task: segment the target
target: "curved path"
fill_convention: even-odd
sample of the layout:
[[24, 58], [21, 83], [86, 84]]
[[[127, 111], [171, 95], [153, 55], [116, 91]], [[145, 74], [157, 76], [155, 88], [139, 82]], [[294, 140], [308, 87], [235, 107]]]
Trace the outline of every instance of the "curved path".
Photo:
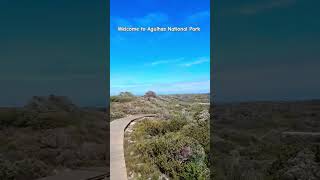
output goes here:
[[133, 115], [126, 117], [120, 119], [114, 120], [110, 123], [110, 179], [113, 180], [127, 180], [127, 172], [125, 163], [123, 143], [124, 143], [124, 132], [131, 122], [146, 117], [154, 117], [157, 115], [151, 114], [142, 114], [140, 115]]

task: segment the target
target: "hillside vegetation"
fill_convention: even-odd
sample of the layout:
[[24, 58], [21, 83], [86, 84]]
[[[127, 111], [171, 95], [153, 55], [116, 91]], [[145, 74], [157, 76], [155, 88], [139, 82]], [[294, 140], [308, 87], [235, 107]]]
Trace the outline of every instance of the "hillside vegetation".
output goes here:
[[214, 136], [212, 140], [214, 144], [214, 148], [212, 152], [215, 156], [215, 161], [214, 166], [216, 174], [216, 179], [223, 180], [237, 179], [254, 180], [316, 180], [320, 179], [320, 101], [303, 101], [299, 102], [255, 102], [232, 104], [226, 104], [216, 105], [213, 116], [215, 127], [213, 131]]
[[[157, 118], [146, 118], [133, 124], [127, 129], [125, 137], [125, 153], [126, 163], [129, 179], [157, 179], [161, 178], [168, 179], [209, 179], [209, 162], [208, 158], [209, 152], [209, 121], [210, 117], [208, 111], [209, 96], [207, 94], [193, 95], [174, 95], [150, 97], [141, 97], [130, 95], [130, 101], [128, 101], [128, 93], [123, 93], [118, 96], [113, 98], [111, 105], [111, 116], [112, 120], [134, 114], [156, 114]], [[118, 100], [122, 98], [126, 100]]]
[[105, 135], [106, 137], [106, 114], [101, 111], [80, 108], [73, 104], [66, 97], [51, 96], [47, 97], [34, 97], [25, 107], [19, 108], [0, 108], [0, 180], [33, 180], [38, 178], [56, 174], [63, 171], [85, 167], [105, 166], [106, 154]]

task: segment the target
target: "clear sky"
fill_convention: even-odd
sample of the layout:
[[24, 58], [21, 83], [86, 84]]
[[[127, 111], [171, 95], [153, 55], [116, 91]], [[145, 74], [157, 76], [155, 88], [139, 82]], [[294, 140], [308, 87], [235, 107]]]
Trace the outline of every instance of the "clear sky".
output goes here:
[[319, 11], [320, 1], [316, 0], [243, 0], [239, 1], [227, 0], [216, 0], [214, 3], [214, 17], [213, 34], [214, 38], [213, 55], [214, 71], [215, 75], [212, 81], [215, 87], [216, 101], [280, 100], [319, 99], [320, 97], [320, 31]]
[[[160, 94], [193, 93], [206, 93], [210, 92], [210, 33], [210, 4], [209, 0], [148, 0], [111, 0], [111, 59], [110, 78], [111, 94], [114, 95], [124, 91], [129, 91], [135, 94], [140, 95], [149, 90], [152, 90]], [[140, 27], [201, 27], [201, 32], [117, 32], [117, 26]]]

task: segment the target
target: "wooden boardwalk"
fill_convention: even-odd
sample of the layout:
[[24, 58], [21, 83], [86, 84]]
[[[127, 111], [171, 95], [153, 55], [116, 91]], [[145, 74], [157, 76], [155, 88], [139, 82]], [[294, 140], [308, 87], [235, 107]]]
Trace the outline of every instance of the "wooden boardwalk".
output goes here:
[[127, 172], [125, 163], [124, 152], [124, 132], [131, 122], [146, 117], [153, 117], [156, 115], [152, 114], [142, 114], [140, 115], [133, 115], [123, 118], [115, 120], [110, 123], [110, 179], [113, 180], [127, 180]]

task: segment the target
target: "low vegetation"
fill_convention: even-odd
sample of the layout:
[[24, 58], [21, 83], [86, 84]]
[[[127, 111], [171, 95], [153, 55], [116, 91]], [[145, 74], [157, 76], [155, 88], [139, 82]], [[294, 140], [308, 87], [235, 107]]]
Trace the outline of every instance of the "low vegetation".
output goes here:
[[129, 92], [123, 92], [121, 93], [117, 96], [111, 96], [110, 99], [111, 102], [120, 102], [118, 103], [130, 102], [134, 100], [135, 98], [133, 94]]
[[[161, 178], [168, 179], [209, 179], [209, 162], [208, 158], [209, 152], [209, 121], [208, 104], [201, 104], [209, 102], [208, 95], [204, 94], [202, 95], [186, 95], [154, 96], [135, 97], [135, 99], [129, 102], [111, 102], [111, 115], [122, 114], [122, 116], [133, 114], [157, 114], [157, 118], [148, 118], [136, 123], [128, 128], [125, 138], [125, 156], [129, 179], [157, 179]], [[113, 120], [118, 118], [115, 116], [111, 116]], [[191, 101], [192, 97], [194, 97], [194, 101]], [[197, 101], [199, 97], [202, 101]]]
[[92, 109], [90, 110], [77, 107], [64, 97], [50, 96], [48, 97], [34, 97], [25, 107], [19, 108], [0, 108], [0, 179], [7, 180], [31, 180], [59, 173], [59, 172], [82, 167], [93, 166], [105, 166], [106, 155], [105, 136], [106, 132], [105, 119], [106, 114], [102, 111]]
[[223, 180], [235, 179], [258, 180], [262, 179], [267, 180], [293, 180], [297, 179], [306, 180], [313, 180], [320, 179], [319, 143], [320, 131], [320, 101], [302, 101], [300, 102], [257, 102], [233, 104], [221, 104], [215, 106], [214, 117], [214, 123], [215, 125], [213, 141], [215, 148], [211, 151], [214, 155], [215, 163], [214, 163], [216, 179]]

